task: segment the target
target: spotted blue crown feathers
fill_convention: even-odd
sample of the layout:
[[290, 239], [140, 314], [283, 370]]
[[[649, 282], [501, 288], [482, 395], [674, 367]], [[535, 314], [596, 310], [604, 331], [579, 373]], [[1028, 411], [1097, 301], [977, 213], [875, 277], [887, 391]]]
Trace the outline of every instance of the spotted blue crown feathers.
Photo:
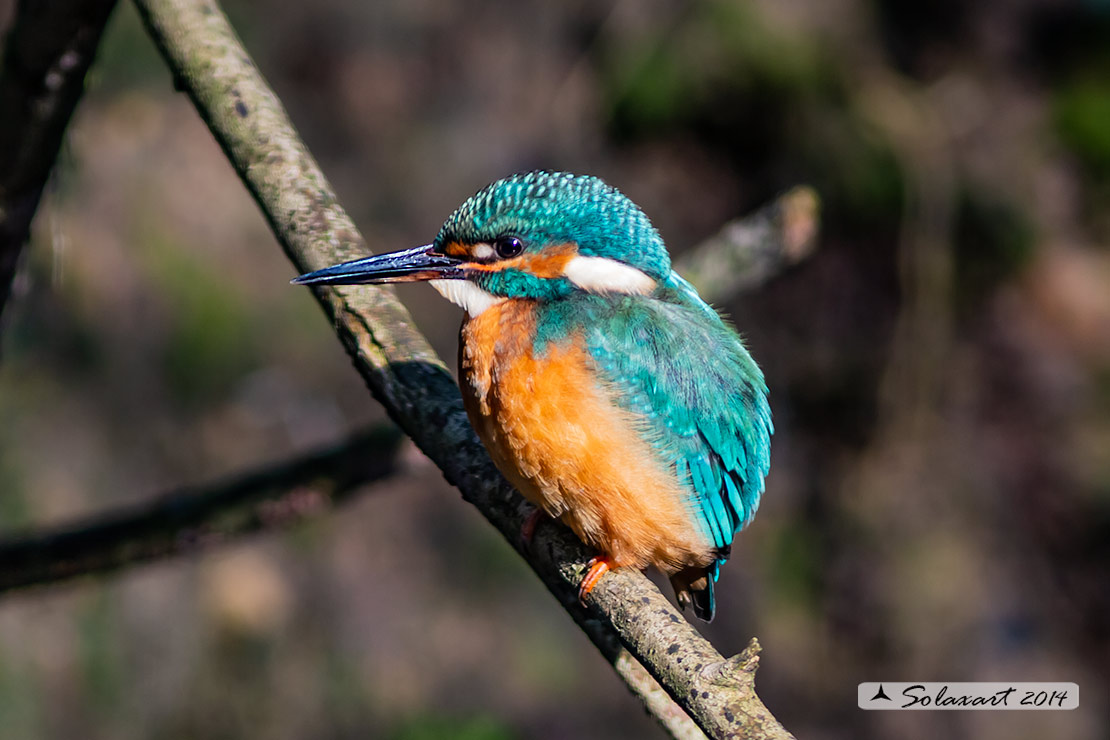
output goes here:
[[631, 264], [658, 281], [671, 274], [670, 259], [660, 235], [643, 211], [621, 192], [597, 178], [561, 172], [535, 171], [511, 176], [490, 184], [469, 198], [447, 218], [435, 240], [437, 248], [453, 241], [468, 243], [487, 241], [506, 233], [516, 234], [532, 245], [575, 243], [582, 255], [614, 258]]

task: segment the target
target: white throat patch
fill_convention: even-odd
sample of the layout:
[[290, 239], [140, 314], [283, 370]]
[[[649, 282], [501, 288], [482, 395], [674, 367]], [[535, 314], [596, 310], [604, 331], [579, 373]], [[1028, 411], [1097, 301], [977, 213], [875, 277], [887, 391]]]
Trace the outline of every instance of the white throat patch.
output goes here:
[[564, 268], [564, 275], [576, 286], [592, 293], [612, 293], [645, 295], [653, 291], [657, 282], [640, 270], [623, 263], [608, 258], [578, 255], [571, 259]]
[[464, 309], [471, 318], [476, 317], [490, 307], [505, 300], [504, 298], [493, 295], [466, 280], [458, 279], [440, 279], [428, 281], [430, 285], [445, 298]]

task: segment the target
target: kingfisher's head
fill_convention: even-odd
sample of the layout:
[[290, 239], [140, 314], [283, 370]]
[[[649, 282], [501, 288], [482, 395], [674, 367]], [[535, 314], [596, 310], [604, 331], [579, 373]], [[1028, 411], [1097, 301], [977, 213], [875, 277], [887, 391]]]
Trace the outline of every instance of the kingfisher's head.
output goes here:
[[530, 172], [495, 181], [467, 200], [448, 218], [431, 244], [403, 251], [377, 255], [302, 275], [293, 282], [300, 284], [355, 284], [429, 281], [442, 294], [476, 315], [494, 302], [508, 298], [553, 299], [578, 291], [618, 294], [648, 294], [670, 274], [670, 260], [663, 243], [647, 216], [626, 196], [595, 177], [549, 172]]

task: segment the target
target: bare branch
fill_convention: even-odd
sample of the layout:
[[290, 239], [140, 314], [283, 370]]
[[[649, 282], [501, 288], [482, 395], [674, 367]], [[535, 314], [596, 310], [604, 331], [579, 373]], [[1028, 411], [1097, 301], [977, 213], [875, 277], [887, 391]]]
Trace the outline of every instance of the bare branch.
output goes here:
[[387, 426], [356, 435], [338, 446], [209, 487], [183, 489], [142, 504], [108, 512], [91, 520], [45, 532], [36, 532], [0, 541], [0, 593], [28, 586], [49, 583], [167, 557], [225, 542], [245, 533], [285, 526], [316, 515], [347, 499], [358, 488], [391, 475], [398, 469], [397, 453], [402, 436], [395, 427]]
[[675, 269], [694, 285], [708, 302], [723, 302], [740, 292], [762, 284], [779, 272], [809, 256], [816, 249], [820, 214], [820, 202], [816, 192], [808, 186], [799, 186], [789, 190], [756, 212], [728, 223], [716, 234], [676, 261]]
[[[287, 254], [301, 272], [368, 253], [367, 246], [338, 202], [320, 169], [300, 141], [278, 99], [267, 86], [213, 0], [135, 0], [141, 15], [174, 73], [179, 87], [188, 93], [262, 209]], [[575, 594], [589, 555], [579, 541], [565, 527], [542, 526], [524, 556], [543, 581], [591, 638], [609, 640], [614, 630], [621, 643], [711, 737], [790, 738], [753, 691], [754, 653], [726, 662], [640, 573], [619, 570], [603, 579], [591, 595], [589, 612], [578, 605]], [[514, 546], [529, 508], [498, 473], [467, 422], [457, 386], [390, 290], [371, 288], [321, 288], [314, 292], [371, 391], [424, 452]], [[642, 686], [630, 681], [631, 690], [642, 696]]]
[[116, 0], [20, 0], [15, 19], [6, 41], [0, 79], [0, 313], [6, 302], [22, 248], [28, 237], [31, 222], [50, 172], [57, 157], [65, 129], [83, 91], [85, 76], [93, 60], [103, 29]]

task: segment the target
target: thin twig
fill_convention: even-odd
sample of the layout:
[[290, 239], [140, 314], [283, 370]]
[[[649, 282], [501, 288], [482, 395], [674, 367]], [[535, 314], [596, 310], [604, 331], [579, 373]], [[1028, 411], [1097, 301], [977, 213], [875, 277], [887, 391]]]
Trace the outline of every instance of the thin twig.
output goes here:
[[[297, 136], [279, 100], [267, 86], [213, 0], [135, 0], [145, 23], [174, 73], [178, 86], [187, 92], [262, 209], [284, 249], [300, 271], [367, 254], [365, 242], [341, 207], [319, 168]], [[754, 655], [726, 662], [640, 573], [619, 570], [602, 580], [591, 595], [589, 611], [577, 605], [576, 591], [590, 554], [565, 527], [545, 526], [535, 535], [532, 549], [521, 554], [578, 623], [597, 622], [585, 630], [594, 639], [615, 630], [622, 644], [711, 737], [790, 738], [755, 695], [753, 685]], [[456, 384], [391, 291], [372, 288], [320, 288], [314, 292], [373, 394], [453, 484], [518, 548], [519, 531], [529, 508], [498, 473], [468, 423]], [[629, 686], [642, 696], [639, 685]]]
[[84, 89], [84, 81], [115, 0], [20, 0], [14, 22], [7, 36], [0, 76], [0, 313], [8, 298], [22, 248], [28, 237], [32, 219], [51, 170], [57, 158], [65, 129]]
[[89, 521], [0, 540], [0, 593], [28, 586], [45, 584], [167, 557], [224, 542], [245, 533], [285, 526], [322, 512], [348, 498], [356, 489], [389, 476], [397, 470], [397, 453], [402, 434], [392, 425], [357, 434], [338, 446], [208, 487], [183, 489], [141, 504], [104, 513]]

